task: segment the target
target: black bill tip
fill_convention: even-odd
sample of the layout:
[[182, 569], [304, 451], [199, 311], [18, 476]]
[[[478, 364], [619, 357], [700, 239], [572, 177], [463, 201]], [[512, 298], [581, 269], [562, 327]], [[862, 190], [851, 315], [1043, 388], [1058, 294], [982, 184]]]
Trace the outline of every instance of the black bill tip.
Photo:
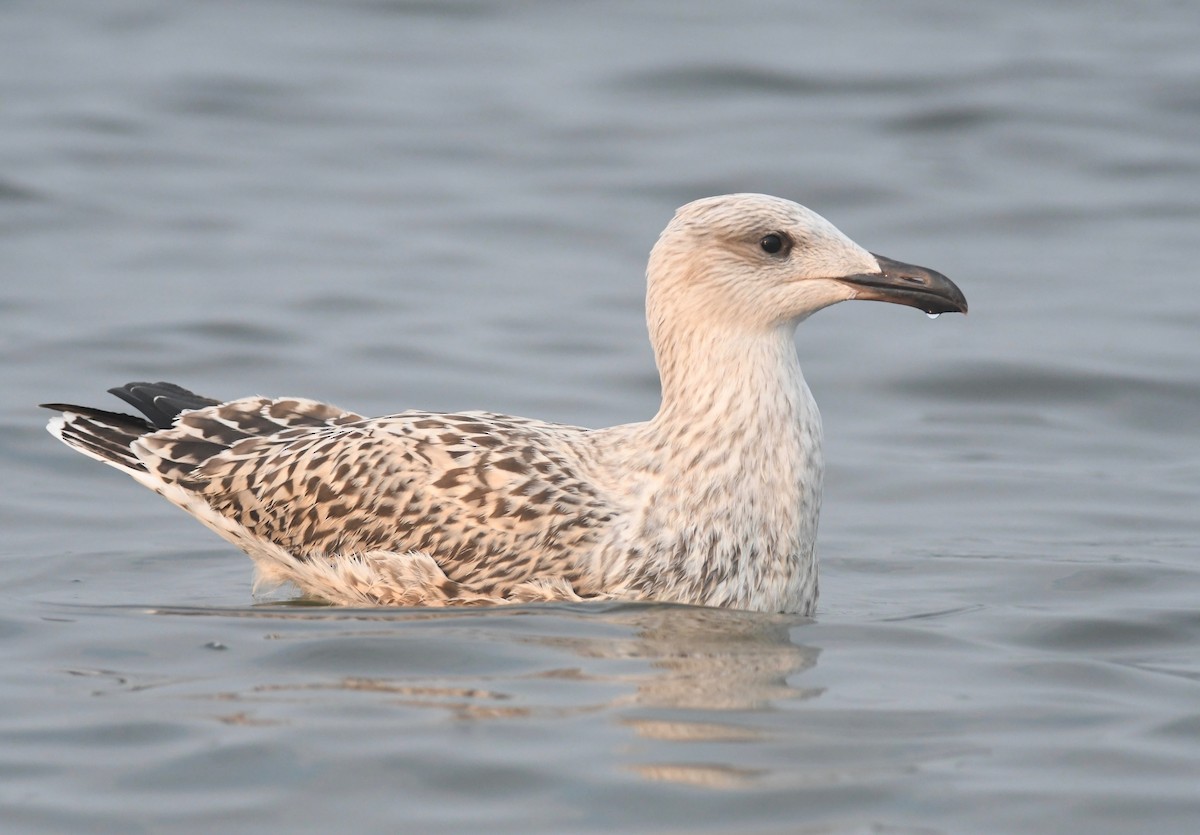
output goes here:
[[860, 274], [843, 277], [838, 280], [854, 288], [858, 299], [882, 301], [915, 307], [929, 314], [936, 314], [953, 312], [968, 313], [968, 303], [962, 291], [946, 276], [934, 270], [902, 262], [872, 253], [880, 266], [880, 273]]

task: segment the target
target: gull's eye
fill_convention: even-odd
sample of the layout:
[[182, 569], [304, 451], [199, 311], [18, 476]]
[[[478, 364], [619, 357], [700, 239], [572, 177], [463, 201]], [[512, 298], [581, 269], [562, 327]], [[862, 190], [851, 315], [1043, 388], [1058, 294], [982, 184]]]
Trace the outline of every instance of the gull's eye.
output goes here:
[[760, 240], [759, 245], [764, 252], [773, 255], [784, 253], [790, 248], [790, 241], [787, 236], [782, 233], [770, 233]]

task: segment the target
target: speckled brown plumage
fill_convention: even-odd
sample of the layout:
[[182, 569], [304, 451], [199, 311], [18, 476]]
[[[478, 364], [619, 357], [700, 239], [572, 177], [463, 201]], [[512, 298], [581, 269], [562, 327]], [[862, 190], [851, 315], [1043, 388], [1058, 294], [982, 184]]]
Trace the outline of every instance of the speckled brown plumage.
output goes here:
[[812, 612], [818, 592], [814, 545], [821, 493], [820, 419], [800, 371], [790, 336], [796, 323], [821, 307], [849, 298], [877, 298], [935, 310], [966, 309], [961, 294], [943, 276], [870, 255], [818, 216], [790, 202], [758, 195], [734, 195], [691, 203], [680, 210], [651, 253], [646, 310], [663, 385], [663, 405], [653, 421], [593, 430], [483, 412], [452, 414], [409, 412], [374, 419], [306, 399], [253, 397], [222, 403], [168, 383], [132, 383], [111, 391], [146, 415], [141, 417], [58, 403], [49, 430], [70, 446], [123, 471], [184, 509], [254, 557], [261, 581], [293, 583], [308, 594], [347, 605], [454, 605], [563, 599], [650, 599], [773, 611]]

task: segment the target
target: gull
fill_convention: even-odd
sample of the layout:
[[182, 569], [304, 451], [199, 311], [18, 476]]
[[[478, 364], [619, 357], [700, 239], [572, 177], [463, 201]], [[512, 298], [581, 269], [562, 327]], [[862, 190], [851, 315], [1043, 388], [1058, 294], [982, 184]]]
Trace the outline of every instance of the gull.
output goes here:
[[661, 380], [661, 407], [651, 420], [595, 430], [487, 412], [437, 413], [410, 411], [372, 419], [315, 400], [256, 396], [222, 402], [169, 383], [132, 383], [109, 390], [142, 413], [138, 416], [67, 404], [43, 404], [62, 413], [49, 420], [48, 430], [67, 445], [126, 473], [249, 554], [257, 568], [255, 585], [293, 583], [303, 594], [340, 606], [438, 606], [562, 600], [647, 600], [812, 616], [819, 592], [815, 551], [824, 464], [820, 415], [803, 376], [792, 337], [797, 325], [818, 310], [845, 300], [875, 300], [911, 306], [932, 314], [968, 311], [964, 293], [941, 273], [869, 253], [816, 213], [789, 200], [758, 194], [732, 194], [698, 200], [679, 208], [651, 251], [646, 276], [647, 323]]

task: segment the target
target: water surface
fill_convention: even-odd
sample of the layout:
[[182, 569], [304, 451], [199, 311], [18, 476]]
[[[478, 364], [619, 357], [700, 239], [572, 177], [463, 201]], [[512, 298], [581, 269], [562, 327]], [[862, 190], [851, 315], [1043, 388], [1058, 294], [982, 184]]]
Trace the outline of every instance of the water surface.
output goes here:
[[[745, 3], [173, 3], [132, 0], [110, 3], [10, 3], [0, 14], [0, 382], [0, 596], [0, 818], [9, 832], [263, 831], [724, 832], [1191, 832], [1200, 827], [1200, 568], [1198, 564], [1200, 297], [1194, 291], [1200, 183], [1199, 15], [1187, 4]], [[483, 408], [595, 426], [649, 417], [659, 393], [641, 314], [644, 257], [676, 205], [723, 191], [769, 191], [812, 206], [869, 249], [945, 271], [966, 290], [972, 314], [933, 321], [894, 305], [841, 304], [803, 325], [796, 342], [825, 419], [829, 468], [821, 539], [822, 601], [815, 621], [670, 606], [547, 606], [460, 612], [336, 610], [251, 597], [249, 561], [143, 488], [51, 441], [33, 404], [46, 400], [106, 404], [105, 388], [133, 379], [171, 379], [209, 395], [306, 394], [364, 412]]]

